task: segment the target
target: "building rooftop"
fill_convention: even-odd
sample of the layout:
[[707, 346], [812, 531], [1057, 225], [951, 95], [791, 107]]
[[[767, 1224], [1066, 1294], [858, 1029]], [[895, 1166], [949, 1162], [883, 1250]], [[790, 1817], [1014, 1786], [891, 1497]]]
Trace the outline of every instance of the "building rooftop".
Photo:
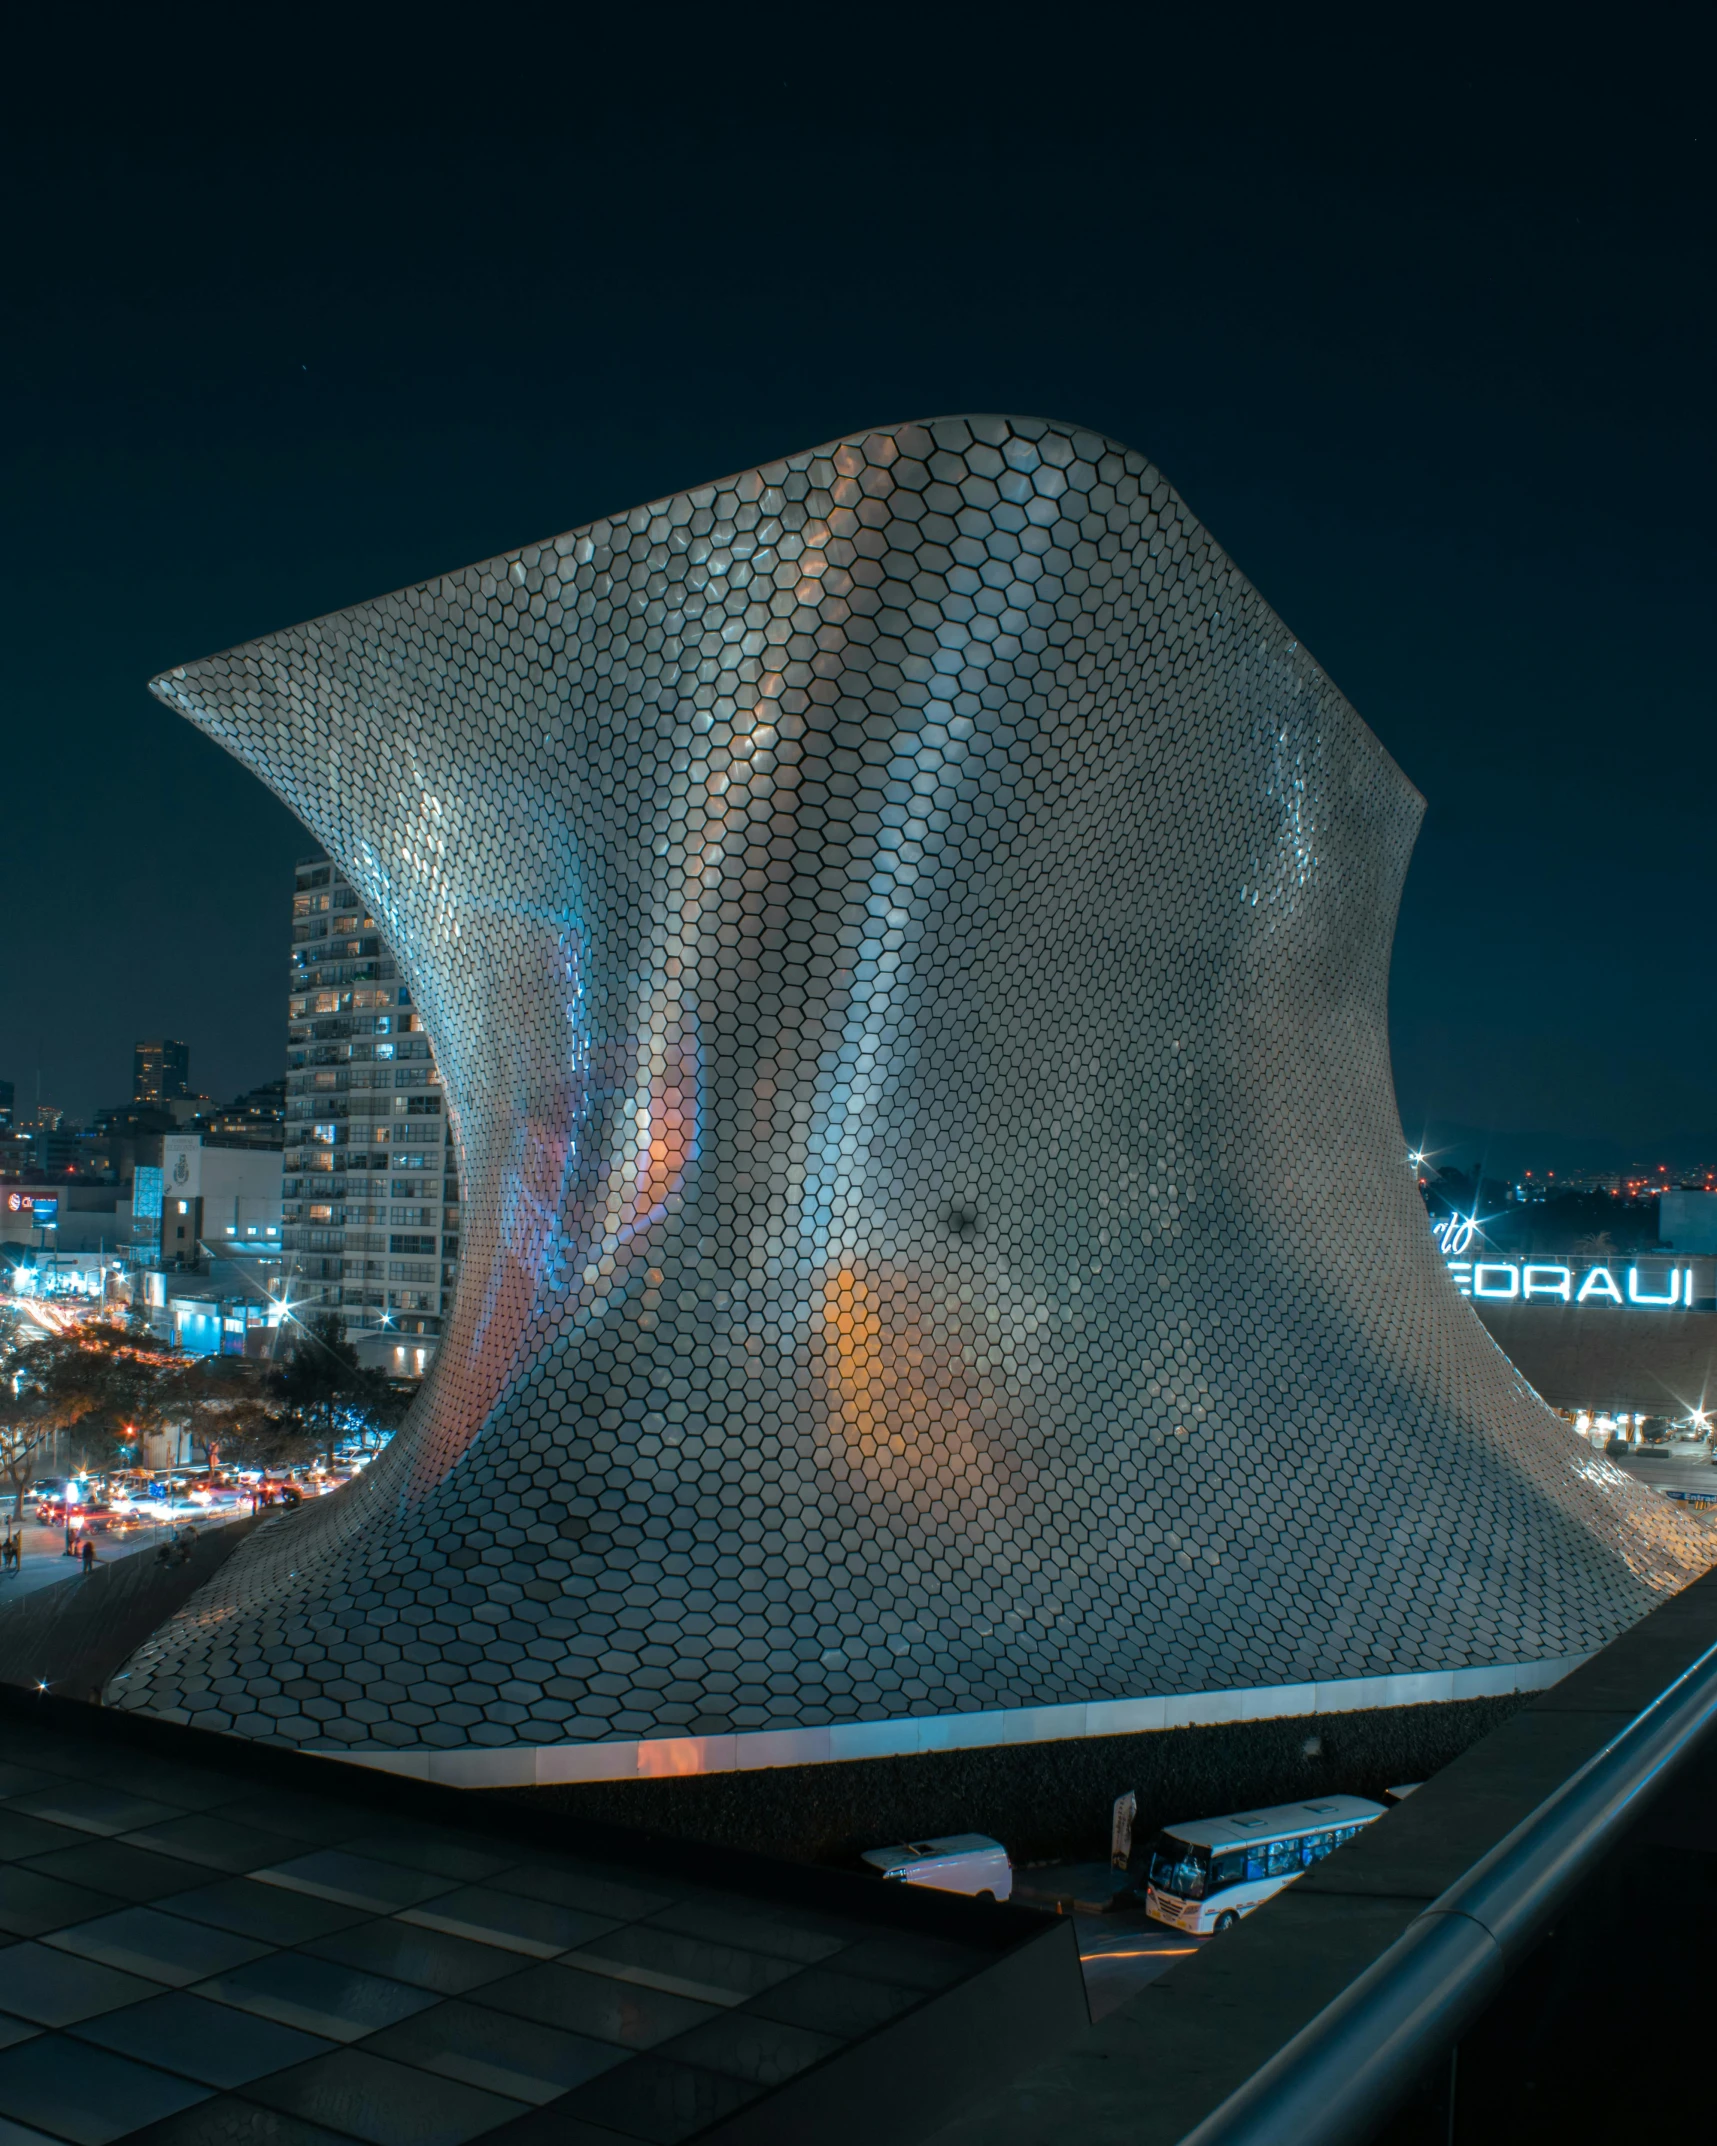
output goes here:
[[[545, 1819], [537, 1813], [296, 1755], [283, 1758], [197, 1731], [49, 1701], [44, 1719], [8, 1687], [0, 1714], [0, 2127], [100, 2145], [146, 2134], [152, 2146], [268, 2138], [388, 2142], [710, 2140], [917, 2138], [980, 2081], [1010, 2072], [1083, 2027], [1084, 2006], [1071, 1924], [868, 1879]], [[938, 2095], [907, 2058], [935, 2032]]]

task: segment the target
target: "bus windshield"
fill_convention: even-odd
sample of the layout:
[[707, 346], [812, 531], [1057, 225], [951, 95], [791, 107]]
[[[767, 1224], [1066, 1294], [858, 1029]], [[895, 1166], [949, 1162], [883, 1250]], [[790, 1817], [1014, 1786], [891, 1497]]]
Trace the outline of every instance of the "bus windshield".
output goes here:
[[1158, 1891], [1181, 1899], [1198, 1900], [1203, 1897], [1210, 1866], [1209, 1851], [1166, 1832], [1159, 1835], [1151, 1853], [1149, 1864], [1149, 1883]]

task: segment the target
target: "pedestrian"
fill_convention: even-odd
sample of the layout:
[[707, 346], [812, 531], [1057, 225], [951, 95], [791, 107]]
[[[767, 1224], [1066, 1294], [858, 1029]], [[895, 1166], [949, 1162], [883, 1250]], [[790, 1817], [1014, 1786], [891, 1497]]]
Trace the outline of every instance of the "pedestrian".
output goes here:
[[86, 1537], [82, 1547], [81, 1557], [83, 1573], [87, 1576], [94, 1568], [96, 1561], [96, 1554], [92, 1538]]

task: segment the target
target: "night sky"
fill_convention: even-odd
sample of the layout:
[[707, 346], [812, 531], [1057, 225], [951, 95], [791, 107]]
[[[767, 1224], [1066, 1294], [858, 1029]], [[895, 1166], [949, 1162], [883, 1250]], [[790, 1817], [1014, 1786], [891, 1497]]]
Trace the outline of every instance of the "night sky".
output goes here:
[[187, 1037], [194, 1085], [221, 1098], [281, 1071], [289, 868], [308, 838], [253, 778], [145, 696], [151, 673], [258, 634], [864, 424], [975, 408], [1078, 419], [1148, 453], [1349, 696], [1430, 803], [1398, 934], [1391, 993], [1396, 1075], [1406, 1129], [1499, 1164], [1717, 1159], [1712, 726], [1712, 185], [1703, 55], [1659, 25], [1624, 47], [1497, 40], [1491, 17], [1439, 15], [1421, 44], [1378, 44], [1374, 13], [1312, 46], [1231, 12], [1189, 34], [1127, 11], [1024, 14], [855, 11], [846, 37], [765, 12], [632, 14], [619, 42], [542, 35], [529, 11], [257, 11], [243, 43], [115, 45], [112, 27], [13, 56], [4, 171], [0, 906], [0, 1075], [81, 1115], [128, 1093], [134, 1036]]

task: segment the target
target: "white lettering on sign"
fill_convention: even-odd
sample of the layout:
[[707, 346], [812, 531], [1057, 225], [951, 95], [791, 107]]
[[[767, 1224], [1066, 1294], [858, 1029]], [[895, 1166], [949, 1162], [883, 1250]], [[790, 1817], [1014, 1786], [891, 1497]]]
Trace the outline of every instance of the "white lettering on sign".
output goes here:
[[1476, 1217], [1462, 1217], [1456, 1214], [1450, 1214], [1432, 1226], [1432, 1235], [1446, 1258], [1458, 1258], [1470, 1249], [1476, 1230]]
[[1653, 1309], [1694, 1308], [1693, 1270], [1677, 1266], [1651, 1277], [1659, 1286], [1645, 1287], [1639, 1267], [1627, 1268], [1625, 1294], [1610, 1266], [1598, 1263], [1582, 1270], [1561, 1262], [1472, 1261], [1450, 1258], [1445, 1262], [1460, 1295], [1487, 1301], [1530, 1301], [1548, 1298], [1575, 1305], [1606, 1304]]
[[1571, 1300], [1572, 1274], [1569, 1267], [1559, 1264], [1526, 1263], [1522, 1269], [1522, 1296], [1526, 1299], [1542, 1296], [1556, 1297], [1563, 1301]]

